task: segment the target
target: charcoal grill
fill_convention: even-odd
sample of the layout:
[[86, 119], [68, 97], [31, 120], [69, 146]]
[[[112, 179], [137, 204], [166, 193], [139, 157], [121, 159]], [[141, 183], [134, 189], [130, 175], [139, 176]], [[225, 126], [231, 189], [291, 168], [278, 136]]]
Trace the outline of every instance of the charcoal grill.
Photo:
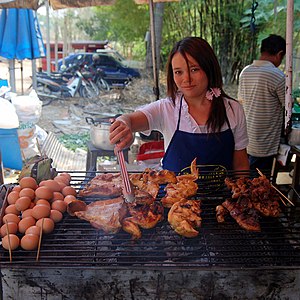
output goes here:
[[[232, 291], [224, 292], [224, 286], [229, 284], [233, 286], [246, 278], [242, 299], [252, 299], [254, 291], [250, 293], [251, 281], [255, 282], [259, 293], [274, 292], [281, 283], [292, 282], [292, 286], [288, 287], [290, 293], [300, 293], [300, 225], [297, 207], [283, 206], [279, 218], [261, 218], [261, 232], [246, 232], [229, 215], [223, 225], [216, 222], [215, 207], [231, 196], [224, 184], [224, 176], [234, 177], [237, 173], [229, 172], [199, 182], [199, 191], [195, 199], [201, 200], [202, 222], [199, 236], [191, 239], [182, 237], [176, 234], [167, 222], [167, 217], [153, 229], [143, 230], [141, 240], [133, 241], [128, 233], [121, 231], [117, 234], [110, 235], [95, 229], [87, 222], [66, 214], [61, 222], [57, 224], [54, 232], [43, 237], [39, 260], [36, 262], [36, 251], [26, 251], [19, 249], [12, 252], [12, 262], [10, 262], [8, 251], [0, 249], [2, 276], [18, 279], [18, 286], [28, 285], [28, 271], [31, 275], [31, 290], [33, 282], [38, 282], [37, 277], [47, 278], [51, 285], [67, 287], [69, 293], [74, 292], [74, 287], [63, 278], [72, 276], [72, 280], [78, 276], [85, 282], [95, 283], [95, 275], [103, 284], [110, 276], [119, 278], [119, 284], [126, 286], [127, 292], [130, 291], [130, 285], [143, 279], [149, 283], [153, 281], [151, 287], [143, 287], [147, 295], [152, 292], [155, 297], [161, 296], [167, 291], [156, 286], [161, 280], [168, 281], [168, 290], [173, 279], [177, 284], [172, 287], [179, 300], [178, 290], [181, 285], [182, 299], [212, 299], [219, 293], [229, 295]], [[69, 172], [72, 176], [71, 185], [79, 190], [99, 172], [75, 172]], [[10, 284], [4, 283], [4, 289], [8, 295], [14, 294]], [[201, 298], [198, 291], [196, 296], [190, 291], [199, 289], [205, 295]], [[91, 196], [81, 200], [90, 203], [96, 199]], [[138, 299], [143, 299], [143, 292], [136, 286], [136, 293], [140, 293]], [[235, 282], [226, 283], [226, 276], [230, 276]], [[94, 292], [99, 296], [105, 289], [102, 284], [101, 291]], [[162, 197], [164, 193], [162, 188], [157, 199]], [[268, 282], [276, 285], [270, 289]], [[258, 176], [252, 172], [249, 176]], [[281, 286], [280, 293], [285, 290]], [[2, 191], [8, 187], [2, 186]], [[235, 293], [242, 293], [236, 289]], [[244, 294], [248, 289], [248, 295]]]

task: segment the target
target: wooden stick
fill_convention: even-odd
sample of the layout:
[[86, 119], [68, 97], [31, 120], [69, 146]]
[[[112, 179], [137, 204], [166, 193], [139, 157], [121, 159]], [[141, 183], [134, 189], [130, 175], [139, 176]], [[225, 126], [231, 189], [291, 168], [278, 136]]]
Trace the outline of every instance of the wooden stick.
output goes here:
[[36, 260], [37, 261], [39, 260], [40, 250], [42, 237], [43, 229], [44, 222], [44, 218], [43, 217], [40, 231], [40, 235], [39, 240], [37, 253]]
[[6, 220], [5, 224], [6, 222], [6, 227], [8, 238], [9, 252], [10, 262], [12, 262], [12, 253], [10, 239], [9, 233], [10, 234], [9, 232], [8, 221]]
[[[293, 206], [295, 206], [293, 202], [287, 197], [277, 188], [270, 182], [271, 187], [275, 190], [286, 200]], [[256, 169], [260, 176], [264, 176], [264, 175], [257, 167]]]

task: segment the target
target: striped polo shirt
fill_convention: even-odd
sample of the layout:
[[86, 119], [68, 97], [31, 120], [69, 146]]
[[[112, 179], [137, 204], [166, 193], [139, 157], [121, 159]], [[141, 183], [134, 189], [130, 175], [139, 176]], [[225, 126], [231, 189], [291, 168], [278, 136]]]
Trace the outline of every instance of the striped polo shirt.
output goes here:
[[260, 157], [265, 157], [277, 154], [280, 141], [281, 131], [283, 123], [285, 96], [285, 74], [270, 62], [262, 60], [254, 60], [252, 64], [245, 67], [242, 71], [239, 78], [238, 99], [243, 105], [246, 117], [247, 127], [249, 139], [249, 144], [247, 148], [247, 153], [253, 156]]

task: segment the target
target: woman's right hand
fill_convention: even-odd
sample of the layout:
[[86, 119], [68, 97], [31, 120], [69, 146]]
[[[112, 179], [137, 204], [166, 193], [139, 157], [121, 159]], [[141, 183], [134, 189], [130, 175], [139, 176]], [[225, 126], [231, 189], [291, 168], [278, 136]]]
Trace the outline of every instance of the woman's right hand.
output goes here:
[[110, 143], [116, 145], [116, 150], [120, 150], [131, 147], [130, 146], [134, 140], [134, 136], [132, 131], [129, 125], [122, 121], [122, 120], [118, 119], [114, 120], [110, 127], [110, 133], [109, 135]]

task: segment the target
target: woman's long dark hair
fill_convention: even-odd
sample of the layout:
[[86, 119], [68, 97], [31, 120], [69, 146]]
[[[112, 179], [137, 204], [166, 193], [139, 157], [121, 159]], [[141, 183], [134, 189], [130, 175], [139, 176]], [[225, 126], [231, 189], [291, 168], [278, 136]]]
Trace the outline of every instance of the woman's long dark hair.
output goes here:
[[210, 114], [206, 124], [212, 132], [219, 132], [226, 119], [226, 110], [223, 99], [224, 96], [232, 99], [223, 90], [223, 83], [221, 69], [217, 58], [213, 50], [207, 41], [199, 37], [186, 37], [175, 44], [168, 58], [167, 67], [167, 95], [172, 98], [174, 103], [178, 89], [174, 80], [172, 65], [172, 61], [173, 57], [176, 53], [180, 53], [185, 59], [187, 64], [188, 64], [187, 54], [194, 58], [205, 73], [208, 79], [208, 88], [220, 88], [221, 92], [221, 96], [217, 98], [213, 98]]

